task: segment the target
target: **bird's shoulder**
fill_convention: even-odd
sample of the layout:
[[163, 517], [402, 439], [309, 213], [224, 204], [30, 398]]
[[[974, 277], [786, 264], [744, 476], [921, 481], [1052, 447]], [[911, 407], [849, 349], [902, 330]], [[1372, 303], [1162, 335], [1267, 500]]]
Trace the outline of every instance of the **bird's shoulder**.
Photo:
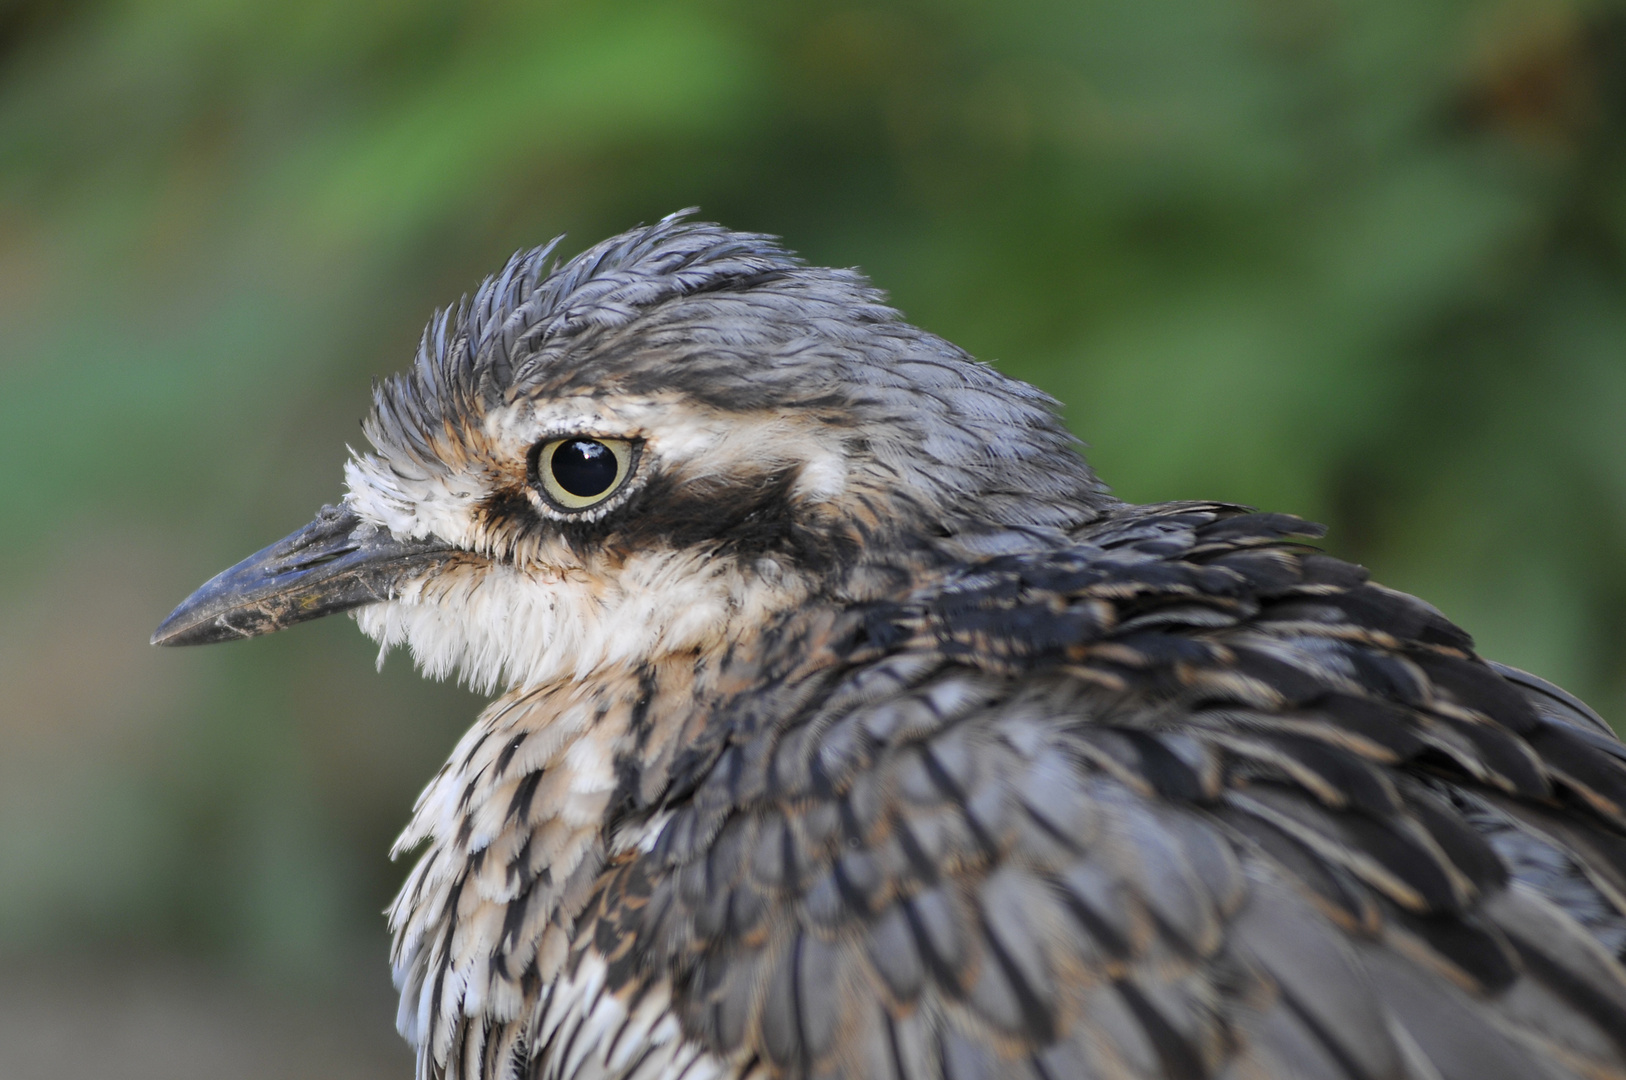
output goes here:
[[993, 556], [892, 600], [856, 606], [823, 632], [824, 663], [808, 668], [806, 639], [782, 630], [805, 674], [743, 698], [710, 751], [697, 754], [640, 846], [611, 859], [578, 924], [575, 970], [591, 958], [601, 993], [635, 997], [655, 986], [690, 1041], [716, 1060], [781, 1075], [1202, 1077], [1230, 1068], [1271, 1077], [1616, 1075], [1626, 1061], [1626, 977], [1608, 948], [1626, 898], [1626, 754], [1562, 690], [1481, 661], [1467, 636], [1426, 603], [1371, 583], [1364, 571], [1307, 545], [1320, 530], [1297, 519], [1214, 503], [1120, 508], [1053, 549]]

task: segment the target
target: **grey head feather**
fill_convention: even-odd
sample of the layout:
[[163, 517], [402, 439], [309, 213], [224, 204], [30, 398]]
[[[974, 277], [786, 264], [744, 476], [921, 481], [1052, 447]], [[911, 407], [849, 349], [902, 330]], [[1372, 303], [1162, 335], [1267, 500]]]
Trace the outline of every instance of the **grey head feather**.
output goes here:
[[688, 219], [685, 211], [611, 238], [560, 264], [553, 258], [558, 241], [516, 255], [455, 311], [439, 311], [426, 330], [412, 370], [379, 383], [366, 432], [390, 466], [410, 474], [434, 469], [448, 438], [473, 429], [487, 412], [527, 398], [674, 395], [723, 412], [773, 411], [799, 414], [847, 435], [885, 469], [906, 478], [926, 505], [964, 504], [953, 516], [980, 515], [999, 528], [1064, 530], [1078, 526], [1112, 501], [1083, 460], [1049, 397], [980, 363], [955, 345], [910, 325], [858, 271], [808, 266], [770, 237]]

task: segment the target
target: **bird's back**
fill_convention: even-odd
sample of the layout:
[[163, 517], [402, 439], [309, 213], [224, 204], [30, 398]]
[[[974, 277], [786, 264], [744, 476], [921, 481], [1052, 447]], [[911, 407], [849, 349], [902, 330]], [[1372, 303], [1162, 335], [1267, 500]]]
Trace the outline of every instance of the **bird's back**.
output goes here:
[[1302, 544], [1315, 530], [1296, 519], [1203, 503], [1120, 509], [1083, 531], [1067, 549], [989, 558], [905, 596], [820, 618], [792, 615], [772, 632], [784, 645], [688, 749], [661, 800], [626, 818], [651, 823], [640, 842], [608, 854], [556, 980], [540, 988], [517, 1042], [533, 1076], [741, 1075], [996, 1078], [1521, 1078], [1626, 1075], [1626, 978], [1618, 962], [1626, 891], [1626, 752], [1560, 691], [1478, 660], [1467, 637], [1426, 604], [1367, 582], [1364, 572]]

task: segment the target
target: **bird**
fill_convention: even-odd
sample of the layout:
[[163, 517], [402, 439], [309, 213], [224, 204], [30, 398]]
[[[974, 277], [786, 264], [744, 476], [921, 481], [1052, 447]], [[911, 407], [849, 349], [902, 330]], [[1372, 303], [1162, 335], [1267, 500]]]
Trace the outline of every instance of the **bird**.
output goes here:
[[1437, 609], [1320, 550], [1317, 524], [1222, 502], [1126, 503], [1098, 480], [1051, 398], [908, 322], [859, 271], [810, 266], [772, 237], [707, 224], [687, 211], [623, 233], [565, 261], [551, 244], [521, 254], [427, 326], [410, 369], [374, 385], [365, 452], [350, 452], [341, 503], [203, 585], [159, 626], [154, 643], [181, 646], [252, 637], [342, 611], [385, 650], [404, 645], [428, 677], [457, 676], [493, 698], [419, 797], [392, 854], [416, 859], [388, 913], [399, 1016], [420, 1080], [835, 1080], [1515, 1080], [1626, 1076], [1626, 748], [1588, 705], [1546, 680], [1489, 660]]

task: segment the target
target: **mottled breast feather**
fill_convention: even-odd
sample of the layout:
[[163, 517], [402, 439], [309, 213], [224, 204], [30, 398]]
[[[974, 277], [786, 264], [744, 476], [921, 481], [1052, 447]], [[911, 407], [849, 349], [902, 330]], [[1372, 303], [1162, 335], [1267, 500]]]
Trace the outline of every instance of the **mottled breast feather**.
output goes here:
[[620, 808], [618, 822], [652, 822], [639, 842], [610, 855], [573, 926], [569, 952], [512, 1039], [517, 1055], [484, 1074], [548, 1077], [772, 1076], [1058, 1080], [1076, 1077], [1461, 1078], [1626, 1076], [1626, 977], [1621, 968], [1626, 773], [1621, 746], [1538, 680], [1509, 678], [1474, 656], [1468, 637], [1424, 603], [1367, 582], [1365, 572], [1303, 544], [1319, 530], [1296, 519], [1206, 503], [1122, 508], [1055, 552], [990, 558], [898, 600], [846, 611], [815, 632], [802, 612], [770, 631], [782, 654], [754, 660], [753, 692], [738, 695], [674, 768], [661, 798]]

